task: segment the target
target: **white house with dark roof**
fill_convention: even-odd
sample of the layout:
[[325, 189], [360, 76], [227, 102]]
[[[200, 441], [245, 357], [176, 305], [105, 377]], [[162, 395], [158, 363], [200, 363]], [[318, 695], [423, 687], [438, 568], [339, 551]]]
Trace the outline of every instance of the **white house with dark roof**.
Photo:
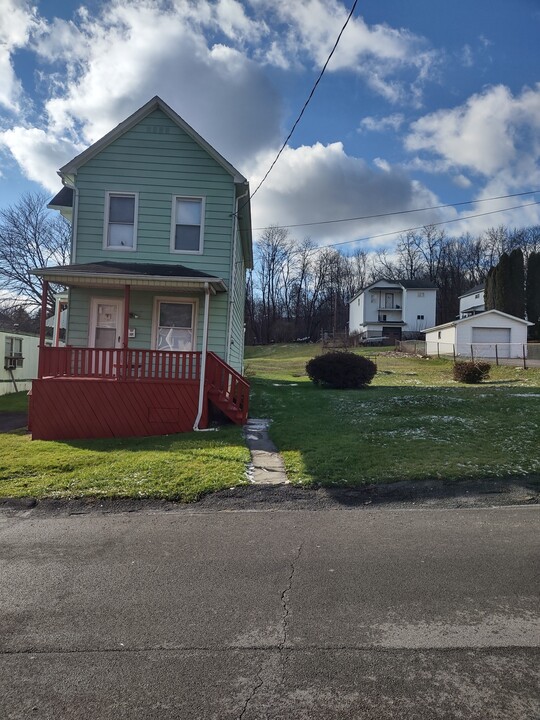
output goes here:
[[484, 291], [485, 287], [483, 283], [475, 286], [459, 297], [459, 317], [464, 318], [484, 312], [486, 308], [485, 307]]
[[375, 282], [358, 292], [349, 302], [349, 335], [358, 335], [364, 339], [377, 338], [386, 338], [392, 340], [398, 340], [412, 333], [418, 333], [433, 325], [436, 320], [436, 296], [437, 290], [434, 284], [424, 280], [406, 280], [392, 281], [385, 278]]

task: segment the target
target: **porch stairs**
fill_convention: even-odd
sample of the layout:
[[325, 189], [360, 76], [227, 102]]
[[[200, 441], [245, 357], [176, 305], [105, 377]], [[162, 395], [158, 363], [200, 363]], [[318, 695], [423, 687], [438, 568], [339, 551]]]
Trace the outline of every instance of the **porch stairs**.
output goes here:
[[207, 356], [206, 383], [208, 399], [235, 424], [243, 425], [247, 423], [249, 395], [249, 384], [242, 375], [238, 373], [213, 352], [209, 352]]

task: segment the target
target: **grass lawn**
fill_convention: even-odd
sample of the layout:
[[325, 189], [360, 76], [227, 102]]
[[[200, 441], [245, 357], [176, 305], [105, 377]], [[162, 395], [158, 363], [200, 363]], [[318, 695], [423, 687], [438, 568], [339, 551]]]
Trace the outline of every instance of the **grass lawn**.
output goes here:
[[383, 348], [368, 348], [357, 351], [377, 361], [378, 372], [371, 386], [364, 390], [331, 390], [314, 387], [305, 374], [305, 363], [321, 350], [310, 344], [248, 348], [246, 363], [252, 385], [251, 416], [272, 417], [271, 436], [283, 455], [290, 481], [304, 484], [345, 485], [438, 478], [447, 479], [540, 475], [540, 368], [525, 370], [510, 366], [493, 367], [490, 381], [474, 386], [459, 385], [451, 379], [452, 363], [444, 359], [426, 359], [392, 353]]
[[0, 412], [27, 412], [28, 408], [28, 395], [26, 391], [20, 391], [22, 392], [12, 393], [0, 396]]
[[228, 427], [215, 432], [117, 440], [70, 441], [60, 442], [31, 441], [29, 434], [18, 432], [0, 435], [0, 497], [97, 497], [164, 498], [172, 500], [192, 501], [209, 492], [245, 483], [245, 465], [249, 458], [239, 427]]
[[[449, 479], [540, 475], [540, 369], [493, 367], [490, 381], [477, 386], [461, 386], [451, 380], [451, 361], [397, 355], [381, 347], [358, 350], [376, 360], [379, 371], [369, 389], [357, 391], [336, 391], [314, 387], [305, 374], [305, 363], [320, 351], [320, 346], [299, 344], [246, 348], [246, 370], [252, 385], [250, 416], [272, 418], [271, 435], [283, 455], [290, 480], [298, 484], [347, 485], [435, 478]], [[209, 492], [246, 483], [245, 466], [250, 459], [239, 428], [228, 426], [214, 432], [134, 439], [55, 442], [32, 441], [21, 431], [0, 435], [0, 497], [143, 497], [192, 501]], [[0, 397], [0, 412], [26, 411], [26, 392]]]

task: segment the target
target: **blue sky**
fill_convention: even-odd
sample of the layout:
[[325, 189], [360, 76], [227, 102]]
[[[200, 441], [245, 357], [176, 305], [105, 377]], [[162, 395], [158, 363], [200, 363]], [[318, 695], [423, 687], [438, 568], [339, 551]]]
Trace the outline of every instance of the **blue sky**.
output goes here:
[[[540, 190], [540, 0], [454, 0], [451, 4], [429, 0], [362, 0], [359, 4], [312, 102], [274, 170], [252, 201], [254, 226], [289, 225], [394, 212]], [[52, 194], [59, 186], [56, 170], [157, 93], [250, 179], [253, 190], [270, 165], [309, 92], [353, 3], [334, 0], [137, 0], [90, 2], [0, 0], [0, 208], [15, 202], [23, 192], [40, 189]], [[457, 221], [443, 226], [448, 234], [478, 233], [503, 223], [511, 227], [540, 224], [540, 204], [473, 218], [466, 216], [540, 201], [539, 194], [352, 222], [292, 228], [294, 238], [310, 237], [319, 244], [344, 243], [343, 249], [390, 247], [395, 238], [375, 236], [431, 222]]]

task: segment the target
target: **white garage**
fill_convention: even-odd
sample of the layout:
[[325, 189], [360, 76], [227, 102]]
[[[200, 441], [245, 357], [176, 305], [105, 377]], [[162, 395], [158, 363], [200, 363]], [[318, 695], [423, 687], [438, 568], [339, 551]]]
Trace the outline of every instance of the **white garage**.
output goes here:
[[500, 358], [521, 358], [526, 354], [527, 328], [531, 323], [523, 319], [512, 316], [497, 310], [488, 311], [457, 320], [425, 330], [426, 340], [426, 355], [454, 355], [459, 357]]

